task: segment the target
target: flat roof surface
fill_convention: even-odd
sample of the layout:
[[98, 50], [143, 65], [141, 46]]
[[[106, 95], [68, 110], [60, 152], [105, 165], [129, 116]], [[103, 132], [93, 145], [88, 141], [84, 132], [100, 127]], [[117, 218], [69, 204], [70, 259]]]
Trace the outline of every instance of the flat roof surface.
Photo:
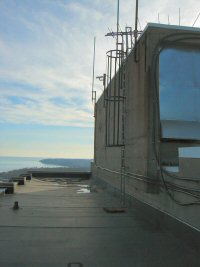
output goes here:
[[[91, 193], [87, 186], [90, 181], [86, 181], [75, 184], [62, 184], [36, 180], [33, 179], [24, 186], [18, 186], [16, 194], [0, 197], [0, 266], [7, 267], [22, 267], [26, 266], [37, 267], [69, 266], [74, 267], [133, 267], [169, 267], [200, 266], [200, 261], [199, 254], [169, 232], [157, 229], [150, 223], [147, 217], [135, 208], [128, 208], [125, 213], [106, 213], [103, 208], [106, 207], [120, 207], [119, 199], [108, 193], [104, 189], [96, 187]], [[12, 210], [13, 202], [18, 200], [20, 208], [19, 210]]]

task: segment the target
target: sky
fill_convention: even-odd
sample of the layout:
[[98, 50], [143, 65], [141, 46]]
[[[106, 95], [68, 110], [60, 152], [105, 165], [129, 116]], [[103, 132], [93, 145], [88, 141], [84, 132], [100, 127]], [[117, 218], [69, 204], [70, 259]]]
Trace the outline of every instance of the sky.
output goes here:
[[[95, 76], [103, 75], [106, 68], [106, 51], [114, 47], [114, 38], [105, 36], [109, 29], [116, 30], [116, 16], [117, 0], [23, 0], [0, 0], [0, 156], [19, 156], [79, 158], [93, 158], [93, 105], [91, 101], [92, 68], [93, 52], [93, 39], [96, 35], [96, 53]], [[143, 29], [148, 22], [158, 22], [158, 13], [160, 23], [179, 24], [179, 7], [181, 16], [181, 25], [192, 26], [200, 11], [200, 5], [199, 0], [182, 1], [178, 0], [152, 0], [150, 5], [148, 0], [139, 0], [139, 29]], [[122, 30], [126, 25], [134, 27], [134, 14], [135, 0], [120, 0], [120, 26]], [[102, 84], [96, 80], [95, 87], [98, 97], [102, 92]], [[200, 18], [194, 26], [200, 27]]]

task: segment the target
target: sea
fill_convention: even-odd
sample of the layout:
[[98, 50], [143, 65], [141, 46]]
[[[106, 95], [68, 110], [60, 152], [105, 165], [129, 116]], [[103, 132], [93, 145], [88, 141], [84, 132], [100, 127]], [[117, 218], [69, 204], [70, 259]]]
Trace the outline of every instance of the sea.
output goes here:
[[22, 169], [27, 168], [57, 168], [60, 166], [56, 165], [44, 164], [39, 161], [44, 158], [32, 157], [0, 157], [0, 173], [3, 172], [7, 172], [9, 171]]

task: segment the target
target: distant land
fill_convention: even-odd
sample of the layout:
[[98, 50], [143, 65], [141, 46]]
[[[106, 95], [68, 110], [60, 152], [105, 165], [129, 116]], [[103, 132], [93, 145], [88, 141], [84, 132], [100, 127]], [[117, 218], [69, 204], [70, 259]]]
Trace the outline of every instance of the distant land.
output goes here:
[[89, 159], [72, 159], [54, 158], [45, 159], [41, 159], [40, 162], [47, 165], [53, 165], [60, 166], [68, 168], [81, 168], [90, 169], [91, 161], [93, 160]]

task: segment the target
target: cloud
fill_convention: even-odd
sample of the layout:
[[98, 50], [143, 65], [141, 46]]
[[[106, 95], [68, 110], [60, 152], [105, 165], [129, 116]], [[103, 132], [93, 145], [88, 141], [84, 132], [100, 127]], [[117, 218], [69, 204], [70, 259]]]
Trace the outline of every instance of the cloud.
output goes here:
[[[89, 101], [90, 97], [90, 87], [91, 79], [89, 74], [90, 68], [90, 64], [88, 64], [88, 50], [86, 54], [80, 47], [80, 41], [74, 39], [73, 33], [67, 33], [64, 29], [63, 23], [66, 29], [71, 27], [67, 23], [62, 21], [45, 12], [41, 18], [36, 21], [35, 13], [31, 18], [31, 22], [24, 17], [15, 18], [17, 24], [19, 20], [23, 23], [22, 29], [27, 28], [32, 32], [32, 44], [27, 40], [22, 42], [18, 39], [14, 42], [8, 38], [2, 39], [0, 46], [3, 62], [0, 68], [0, 89], [2, 96], [1, 111], [0, 115], [1, 121], [5, 121], [19, 123], [24, 123], [28, 122], [45, 124], [66, 125], [74, 125], [91, 126], [93, 121], [92, 116], [92, 106]], [[25, 97], [23, 103], [11, 103], [5, 99], [13, 96], [20, 98]], [[51, 101], [51, 99], [56, 97], [62, 102], [66, 99], [66, 106]], [[76, 99], [82, 99], [81, 104], [76, 105]], [[35, 102], [27, 101], [32, 98]], [[40, 89], [35, 91], [34, 88]], [[33, 90], [29, 90], [32, 86]]]
[[[16, 123], [30, 123], [49, 125], [74, 125], [91, 127], [93, 123], [93, 107], [91, 103], [91, 91], [93, 44], [93, 36], [97, 35], [97, 48], [95, 72], [96, 76], [104, 73], [106, 58], [105, 52], [113, 47], [114, 39], [104, 37], [109, 28], [116, 30], [116, 13], [117, 1], [110, 0], [104, 1], [97, 0], [93, 1], [49, 1], [45, 0], [41, 1], [0, 1], [1, 24], [0, 33], [0, 53], [1, 57], [0, 74], [0, 88], [1, 96], [0, 121]], [[139, 2], [139, 16], [141, 27], [145, 28], [146, 22], [157, 22], [157, 15], [160, 14], [161, 23], [167, 23], [170, 14], [170, 24], [178, 22], [178, 8], [181, 7], [181, 23], [185, 25], [192, 25], [197, 15], [199, 6], [198, 1], [193, 0], [189, 2], [166, 0], [162, 1], [154, 0], [149, 6], [149, 1], [144, 0]], [[123, 28], [126, 24], [134, 26], [134, 2], [130, 0], [120, 0], [120, 24]], [[102, 90], [102, 84], [95, 80], [95, 88], [100, 96]], [[18, 98], [18, 103], [11, 101], [13, 97]], [[200, 25], [198, 20], [196, 26]]]

